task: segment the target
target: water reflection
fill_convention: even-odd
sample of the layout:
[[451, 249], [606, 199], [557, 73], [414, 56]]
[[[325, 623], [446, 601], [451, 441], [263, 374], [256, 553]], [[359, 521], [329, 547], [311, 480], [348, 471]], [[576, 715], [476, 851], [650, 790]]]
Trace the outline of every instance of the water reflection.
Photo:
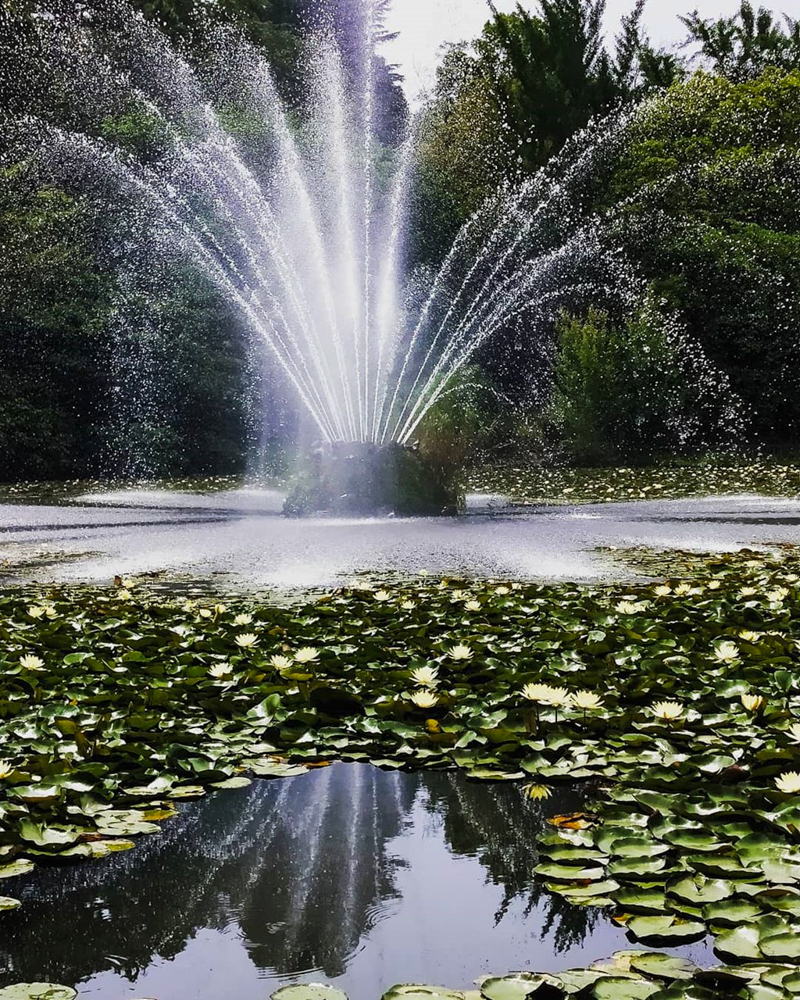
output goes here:
[[[524, 800], [515, 787], [470, 783], [457, 773], [404, 774], [355, 764], [329, 767], [296, 779], [256, 783], [249, 789], [215, 795], [186, 807], [159, 835], [143, 840], [137, 850], [91, 865], [39, 869], [15, 886], [9, 879], [3, 891], [23, 898], [22, 910], [0, 915], [0, 983], [47, 980], [72, 985], [97, 1000], [144, 996], [167, 1000], [217, 1000], [221, 994], [241, 1000], [264, 1000], [280, 980], [336, 981], [355, 1000], [374, 1000], [391, 983], [408, 979], [467, 986], [478, 973], [519, 968], [559, 969], [601, 957], [626, 944], [622, 932], [597, 915], [548, 896], [531, 873], [536, 862], [533, 845], [544, 821], [541, 806]], [[579, 807], [578, 801], [549, 801], [550, 813]]]

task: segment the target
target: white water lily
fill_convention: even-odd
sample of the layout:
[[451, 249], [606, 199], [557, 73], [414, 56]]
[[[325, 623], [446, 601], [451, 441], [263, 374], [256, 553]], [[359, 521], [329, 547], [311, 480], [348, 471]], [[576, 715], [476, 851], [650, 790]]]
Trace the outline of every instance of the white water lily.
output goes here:
[[227, 612], [227, 606], [219, 603], [214, 606], [213, 610], [216, 615], [219, 616]]
[[766, 593], [766, 596], [769, 601], [775, 603], [782, 603], [789, 594], [789, 590], [786, 588], [779, 587], [781, 588], [776, 588]]
[[615, 610], [620, 614], [627, 615], [631, 615], [639, 613], [645, 610], [648, 604], [642, 602], [622, 601], [615, 606]]
[[207, 608], [204, 608], [199, 611], [199, 617], [205, 620], [211, 619], [212, 615], [211, 610]]
[[208, 671], [210, 676], [215, 679], [225, 679], [230, 677], [233, 672], [232, 667], [226, 663], [221, 664], [216, 664], [211, 666]]
[[530, 701], [545, 704], [549, 703], [549, 699], [552, 689], [549, 685], [538, 683], [529, 683], [524, 685], [521, 692], [523, 697]]
[[738, 593], [739, 597], [744, 599], [755, 596], [758, 592], [757, 588], [751, 586], [747, 586], [740, 589]]
[[44, 669], [44, 661], [40, 658], [32, 654], [27, 654], [20, 657], [19, 663], [24, 669], [35, 672]]
[[284, 655], [276, 654], [271, 657], [269, 661], [270, 665], [279, 671], [289, 670], [293, 666], [294, 662], [290, 657]]
[[466, 611], [471, 612], [479, 612], [482, 608], [480, 601], [472, 599], [466, 602], [464, 606]]
[[763, 696], [752, 694], [743, 694], [740, 699], [743, 706], [748, 712], [754, 713], [760, 710], [766, 702]]
[[721, 588], [721, 581], [717, 580], [713, 580], [708, 583], [708, 589], [713, 591], [717, 590]]
[[306, 664], [316, 661], [319, 656], [319, 650], [313, 647], [303, 647], [294, 654], [294, 658], [297, 663]]
[[391, 595], [388, 591], [384, 590], [379, 590], [373, 594], [375, 600], [382, 603], [389, 601], [391, 599]]
[[420, 687], [432, 687], [436, 685], [438, 680], [438, 670], [429, 666], [413, 669], [411, 676], [412, 680]]
[[800, 773], [796, 772], [788, 772], [775, 779], [775, 783], [778, 790], [786, 794], [796, 794], [800, 793]]
[[118, 600], [125, 601], [129, 600], [133, 597], [130, 591], [126, 589], [122, 589], [117, 591], [116, 596]]
[[654, 593], [656, 596], [663, 597], [670, 596], [672, 593], [672, 588], [667, 585], [660, 585], [654, 588]]
[[41, 606], [32, 606], [27, 609], [27, 613], [31, 618], [36, 619], [42, 618], [45, 614], [45, 608]]
[[683, 715], [684, 709], [683, 705], [674, 701], [663, 701], [655, 704], [652, 708], [653, 714], [658, 718], [667, 721], [676, 721]]
[[511, 590], [506, 586], [503, 585], [496, 587], [494, 593], [499, 596], [505, 596], [509, 594]]
[[236, 645], [242, 649], [248, 649], [254, 647], [258, 642], [258, 636], [253, 633], [243, 633], [236, 636], [234, 642], [235, 640]]
[[451, 659], [458, 661], [463, 661], [471, 659], [473, 655], [473, 650], [468, 646], [463, 644], [459, 644], [452, 647], [447, 651]]
[[253, 620], [252, 615], [247, 613], [238, 614], [234, 619], [232, 623], [236, 626], [246, 626], [251, 624]]
[[787, 731], [791, 739], [795, 742], [800, 743], [800, 723], [795, 722], [791, 725]]
[[738, 633], [738, 635], [741, 640], [752, 644], [758, 641], [760, 637], [760, 633], [748, 630], [743, 630]]
[[735, 643], [728, 641], [724, 641], [715, 647], [714, 652], [714, 656], [719, 660], [723, 662], [731, 662], [739, 658], [740, 652]]
[[573, 703], [576, 707], [585, 711], [598, 709], [603, 705], [602, 699], [597, 693], [585, 690], [580, 691], [573, 695], [572, 699]]
[[457, 589], [452, 592], [451, 596], [451, 600], [457, 603], [465, 600], [467, 596], [466, 592], [462, 590]]
[[560, 708], [565, 707], [570, 704], [572, 696], [566, 688], [561, 687], [559, 688], [551, 688], [546, 703], [555, 708]]
[[438, 696], [427, 690], [419, 690], [410, 695], [410, 699], [415, 706], [422, 709], [429, 709], [434, 707], [438, 702]]
[[692, 590], [691, 585], [686, 583], [682, 583], [677, 585], [674, 589], [674, 593], [678, 596], [685, 596], [689, 594]]
[[8, 760], [0, 760], [0, 780], [2, 780], [9, 776], [14, 770], [14, 768]]
[[405, 600], [401, 605], [402, 610], [408, 611], [412, 611], [416, 609], [417, 605], [415, 601], [411, 600]]

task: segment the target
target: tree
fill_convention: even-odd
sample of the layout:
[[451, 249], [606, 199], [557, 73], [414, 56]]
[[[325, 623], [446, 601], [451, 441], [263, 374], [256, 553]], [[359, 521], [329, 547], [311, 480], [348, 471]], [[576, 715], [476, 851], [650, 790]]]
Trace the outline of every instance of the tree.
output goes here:
[[800, 68], [800, 21], [785, 17], [786, 29], [777, 21], [771, 11], [763, 7], [755, 8], [749, 0], [742, 0], [739, 12], [730, 18], [704, 19], [696, 11], [680, 19], [689, 30], [689, 42], [700, 44], [700, 54], [715, 72], [737, 82], [757, 78], [768, 66], [788, 70]]

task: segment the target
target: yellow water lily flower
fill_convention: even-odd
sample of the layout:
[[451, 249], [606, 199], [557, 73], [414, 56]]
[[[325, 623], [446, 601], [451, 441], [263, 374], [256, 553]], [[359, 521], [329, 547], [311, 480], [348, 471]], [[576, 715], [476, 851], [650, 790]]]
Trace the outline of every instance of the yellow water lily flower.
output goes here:
[[596, 693], [584, 690], [580, 691], [573, 695], [572, 699], [573, 703], [576, 707], [585, 711], [601, 708], [603, 703], [601, 697]]
[[764, 697], [753, 694], [743, 694], [741, 697], [741, 702], [744, 708], [749, 712], [755, 713], [761, 709], [765, 703]]
[[429, 709], [434, 707], [438, 702], [438, 697], [433, 693], [427, 690], [420, 690], [413, 693], [410, 697], [411, 702], [417, 707], [423, 709]]
[[279, 671], [289, 670], [293, 666], [294, 662], [291, 658], [284, 655], [275, 654], [269, 660], [270, 665]]
[[253, 633], [243, 633], [236, 636], [235, 641], [236, 645], [242, 649], [248, 649], [254, 647], [258, 642], [258, 636]]
[[683, 705], [674, 701], [664, 701], [655, 704], [652, 708], [652, 712], [656, 717], [666, 721], [676, 721], [683, 715], [684, 709]]
[[44, 669], [44, 661], [40, 658], [32, 654], [27, 654], [20, 657], [19, 663], [24, 669], [35, 672]]
[[428, 666], [413, 669], [411, 676], [412, 680], [420, 687], [431, 687], [435, 686], [438, 680], [438, 670]]
[[550, 799], [552, 795], [552, 791], [548, 786], [539, 784], [532, 783], [523, 786], [522, 791], [525, 797], [534, 800], [545, 800]]
[[246, 626], [252, 623], [253, 619], [253, 615], [246, 613], [241, 613], [236, 616], [233, 621], [233, 624], [237, 626]]
[[778, 790], [786, 794], [796, 794], [800, 793], [800, 772], [788, 772], [775, 779], [775, 783]]
[[473, 650], [468, 646], [463, 644], [459, 644], [452, 647], [448, 650], [448, 654], [452, 660], [463, 661], [471, 659], [473, 655]]
[[222, 663], [224, 664], [216, 664], [211, 666], [208, 671], [209, 675], [215, 679], [224, 679], [228, 678], [232, 675], [233, 671], [230, 664]]
[[319, 657], [319, 650], [313, 647], [303, 647], [294, 654], [294, 658], [297, 663], [306, 664], [316, 661]]
[[756, 643], [760, 637], [760, 634], [756, 632], [748, 630], [743, 630], [738, 633], [740, 640], [750, 643]]
[[735, 643], [728, 641], [724, 641], [715, 647], [714, 652], [715, 657], [722, 662], [731, 662], [739, 658], [740, 652]]

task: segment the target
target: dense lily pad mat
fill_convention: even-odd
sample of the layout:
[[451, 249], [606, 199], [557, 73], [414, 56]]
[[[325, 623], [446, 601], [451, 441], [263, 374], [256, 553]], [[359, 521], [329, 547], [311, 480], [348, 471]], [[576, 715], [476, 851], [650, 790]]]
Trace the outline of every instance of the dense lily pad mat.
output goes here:
[[[331, 594], [299, 606], [276, 606], [238, 598], [197, 603], [118, 588], [6, 593], [0, 602], [0, 880], [26, 874], [34, 864], [99, 857], [132, 847], [136, 836], [156, 832], [180, 800], [261, 777], [289, 776], [338, 758], [371, 761], [385, 767], [461, 767], [476, 780], [518, 780], [528, 796], [546, 797], [555, 783], [581, 783], [593, 801], [589, 812], [556, 818], [539, 847], [547, 887], [575, 905], [605, 907], [645, 951], [615, 961], [610, 969], [483, 984], [486, 1000], [530, 996], [783, 996], [800, 990], [800, 557], [788, 547], [775, 557], [750, 552], [687, 562], [691, 577], [620, 588], [430, 581]], [[697, 973], [649, 952], [709, 934], [729, 971]]]
[[800, 497], [800, 465], [771, 462], [741, 462], [734, 464], [697, 463], [689, 465], [661, 466], [642, 468], [600, 468], [590, 469], [544, 466], [488, 466], [475, 471], [468, 477], [468, 488], [473, 491], [502, 494], [521, 504], [563, 505], [644, 500], [675, 499], [715, 495], [753, 494], [789, 498]]

